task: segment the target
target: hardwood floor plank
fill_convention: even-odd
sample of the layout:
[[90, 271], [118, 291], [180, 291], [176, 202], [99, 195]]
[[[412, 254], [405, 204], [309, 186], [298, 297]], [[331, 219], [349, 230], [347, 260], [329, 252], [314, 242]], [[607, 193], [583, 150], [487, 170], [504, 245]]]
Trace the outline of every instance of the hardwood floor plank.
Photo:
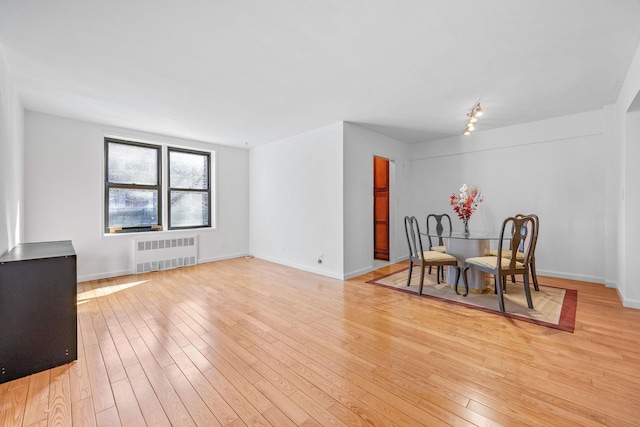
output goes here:
[[75, 426], [92, 427], [96, 426], [96, 416], [91, 397], [86, 397], [79, 400], [73, 401], [71, 406], [72, 420], [72, 424]]
[[76, 361], [69, 364], [69, 377], [71, 397], [72, 403], [81, 400], [91, 396], [91, 385], [86, 361], [86, 357], [79, 357]]
[[270, 382], [266, 380], [262, 380], [255, 384], [256, 388], [264, 395], [272, 401], [274, 405], [295, 423], [300, 424], [309, 418], [313, 418], [306, 411], [294, 402]]
[[115, 406], [110, 408], [96, 414], [96, 423], [98, 427], [122, 427], [118, 412]]
[[137, 330], [147, 326], [147, 325], [140, 313], [134, 305], [132, 300], [139, 304], [139, 302], [132, 291], [126, 290], [113, 294], [124, 311], [123, 319], [120, 319], [120, 324], [130, 340], [139, 336]]
[[19, 387], [9, 387], [5, 393], [0, 396], [0, 427], [11, 426], [19, 426], [23, 425], [24, 415], [28, 389], [28, 385], [24, 385]]
[[162, 368], [172, 365], [174, 361], [171, 356], [167, 351], [165, 347], [156, 337], [148, 327], [140, 328], [139, 332], [141, 337], [144, 341], [148, 348], [155, 358], [157, 362]]
[[248, 425], [268, 425], [268, 421], [264, 418], [258, 409], [244, 396], [214, 367], [203, 373], [208, 381], [221, 395], [228, 404], [230, 408], [242, 421]]
[[128, 379], [125, 379], [111, 384], [121, 424], [126, 427], [127, 426], [135, 427], [145, 425], [145, 421], [136, 399], [135, 395]]
[[127, 375], [136, 400], [139, 406], [147, 425], [162, 427], [171, 425], [155, 392], [148, 380], [141, 365], [138, 364], [127, 366]]
[[[233, 384], [235, 388], [239, 390], [246, 399], [250, 401], [259, 412], [263, 413], [273, 407], [273, 403], [257, 390], [253, 384], [263, 378], [259, 374], [247, 365], [239, 366], [233, 365], [216, 353], [212, 348], [205, 349], [205, 356], [217, 370], [221, 372], [228, 381]], [[249, 368], [254, 374], [249, 377], [257, 377], [258, 379], [251, 381], [246, 378], [242, 371], [246, 372]]]
[[46, 422], [49, 411], [49, 397], [50, 377], [51, 371], [47, 370], [29, 376], [29, 383], [24, 416], [23, 425], [30, 425], [43, 420]]
[[232, 408], [223, 394], [209, 378], [207, 375], [208, 371], [201, 373], [186, 355], [182, 354], [176, 357], [176, 363], [210, 410], [214, 413], [216, 417], [223, 426], [239, 418], [238, 414]]
[[262, 413], [265, 418], [270, 422], [272, 426], [285, 427], [295, 427], [296, 425], [294, 422], [275, 406], [273, 406], [268, 409]]
[[297, 403], [300, 407], [304, 407], [306, 412], [308, 412], [321, 426], [341, 426], [345, 424], [337, 417], [321, 405], [317, 404], [315, 400], [306, 395], [299, 390], [297, 390], [289, 396], [293, 402]]
[[24, 376], [26, 377], [19, 378], [14, 380], [7, 383], [7, 391], [25, 387], [28, 387], [30, 380], [29, 376]]
[[164, 412], [169, 419], [172, 425], [177, 425], [192, 426], [196, 425], [191, 416], [164, 373], [162, 369], [158, 364], [154, 356], [143, 341], [142, 337], [131, 340], [131, 344], [135, 351], [146, 376], [160, 402]]
[[179, 367], [174, 364], [163, 368], [164, 372], [184, 404], [196, 424], [202, 426], [220, 426], [233, 421], [237, 416], [229, 420], [223, 418], [223, 422], [219, 422], [216, 416], [221, 416], [218, 413], [214, 414], [182, 373]]
[[194, 346], [200, 350], [209, 346], [188, 324], [184, 322], [180, 322], [175, 324], [176, 329], [180, 331], [183, 335], [189, 344]]
[[100, 349], [98, 344], [85, 346], [85, 359], [91, 387], [91, 394], [93, 401], [94, 409], [98, 413], [116, 405], [113, 397], [109, 380]]
[[473, 425], [470, 423], [465, 423], [460, 419], [455, 419], [455, 424], [449, 424], [430, 414], [421, 410], [417, 407], [409, 406], [405, 404], [398, 406], [398, 402], [387, 402], [376, 396], [367, 393], [361, 400], [387, 419], [393, 420], [394, 424], [402, 426], [409, 427], [416, 425], [441, 426], [445, 426], [454, 425], [458, 426], [467, 425]]
[[71, 425], [72, 419], [70, 386], [69, 381], [69, 364], [51, 369], [50, 374], [50, 378], [51, 382], [49, 388], [48, 426], [64, 426]]

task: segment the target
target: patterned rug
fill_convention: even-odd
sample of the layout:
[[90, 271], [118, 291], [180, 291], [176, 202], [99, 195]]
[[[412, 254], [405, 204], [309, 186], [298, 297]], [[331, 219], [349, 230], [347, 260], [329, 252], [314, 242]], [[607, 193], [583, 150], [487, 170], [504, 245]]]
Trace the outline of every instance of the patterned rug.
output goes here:
[[[432, 298], [487, 312], [568, 332], [573, 332], [575, 324], [575, 313], [577, 301], [577, 291], [568, 289], [547, 286], [539, 284], [540, 291], [536, 292], [531, 285], [531, 291], [534, 309], [527, 308], [523, 282], [511, 283], [510, 278], [507, 282], [507, 291], [504, 295], [505, 313], [499, 312], [498, 299], [492, 287], [481, 294], [471, 292], [465, 297], [455, 294], [452, 284], [437, 284], [434, 267], [433, 274], [425, 273], [422, 297]], [[410, 286], [406, 287], [408, 268], [376, 278], [367, 282], [373, 284], [405, 292], [417, 294], [419, 282], [420, 267], [414, 267]], [[458, 290], [461, 294], [465, 291], [461, 277]]]

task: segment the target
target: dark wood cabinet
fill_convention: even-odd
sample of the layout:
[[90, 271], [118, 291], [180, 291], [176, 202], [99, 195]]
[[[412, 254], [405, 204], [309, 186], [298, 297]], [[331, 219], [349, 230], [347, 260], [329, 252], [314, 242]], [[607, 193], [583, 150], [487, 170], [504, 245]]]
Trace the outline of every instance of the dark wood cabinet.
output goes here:
[[77, 360], [77, 285], [76, 256], [71, 241], [48, 242], [19, 244], [0, 258], [0, 383], [2, 383]]

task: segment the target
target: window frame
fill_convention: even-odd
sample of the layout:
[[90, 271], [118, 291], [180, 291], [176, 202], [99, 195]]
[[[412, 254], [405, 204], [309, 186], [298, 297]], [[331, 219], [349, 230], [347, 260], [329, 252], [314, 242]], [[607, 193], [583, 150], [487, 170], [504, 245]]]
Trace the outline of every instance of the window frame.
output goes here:
[[[105, 169], [104, 173], [104, 232], [108, 234], [121, 233], [156, 231], [162, 230], [163, 218], [162, 195], [163, 191], [162, 186], [163, 181], [162, 176], [162, 145], [151, 144], [110, 137], [104, 137], [104, 165]], [[112, 143], [155, 149], [157, 154], [157, 168], [156, 173], [157, 185], [111, 183], [109, 180], [109, 144]], [[157, 211], [158, 224], [148, 226], [110, 227], [109, 220], [109, 193], [112, 188], [147, 190], [153, 190], [157, 191], [158, 202]]]
[[[102, 174], [103, 184], [103, 217], [101, 221], [101, 234], [106, 237], [135, 233], [144, 233], [152, 231], [167, 232], [174, 232], [194, 230], [216, 230], [217, 214], [216, 186], [217, 180], [217, 150], [213, 147], [209, 149], [204, 147], [192, 148], [185, 145], [138, 139], [104, 132], [103, 137], [104, 144], [103, 151], [104, 159], [102, 164], [104, 169]], [[200, 191], [206, 191], [209, 200], [206, 225], [168, 227], [170, 223], [170, 193], [169, 189], [170, 171], [169, 150], [206, 156], [208, 169], [207, 178], [208, 189]], [[153, 186], [132, 184], [118, 184], [109, 182], [109, 143], [115, 143], [156, 149], [158, 154], [157, 169], [158, 186]], [[158, 225], [147, 226], [115, 227], [109, 227], [109, 188], [117, 188], [152, 189], [157, 192], [158, 202]], [[185, 191], [198, 191], [191, 189], [181, 189]], [[165, 203], [163, 199], [169, 197]], [[173, 190], [181, 190], [179, 187]]]
[[[167, 159], [166, 168], [167, 190], [167, 230], [182, 230], [208, 228], [212, 228], [212, 211], [213, 207], [211, 185], [212, 178], [211, 159], [211, 152], [179, 147], [167, 146]], [[171, 182], [171, 152], [176, 152], [204, 156], [207, 162], [207, 189], [197, 189], [176, 187], [172, 187]], [[207, 223], [202, 225], [184, 226], [172, 226], [171, 217], [171, 191], [177, 191], [201, 193], [207, 194], [208, 202]]]

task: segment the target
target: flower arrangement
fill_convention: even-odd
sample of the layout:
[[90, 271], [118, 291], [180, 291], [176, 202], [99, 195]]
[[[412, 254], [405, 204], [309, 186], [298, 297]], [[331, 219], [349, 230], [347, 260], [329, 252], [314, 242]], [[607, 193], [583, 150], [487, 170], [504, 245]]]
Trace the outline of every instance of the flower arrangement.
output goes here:
[[479, 187], [475, 186], [468, 187], [465, 183], [460, 189], [460, 195], [452, 194], [450, 198], [450, 203], [457, 215], [461, 219], [466, 223], [477, 208], [480, 203], [484, 200], [480, 193]]

